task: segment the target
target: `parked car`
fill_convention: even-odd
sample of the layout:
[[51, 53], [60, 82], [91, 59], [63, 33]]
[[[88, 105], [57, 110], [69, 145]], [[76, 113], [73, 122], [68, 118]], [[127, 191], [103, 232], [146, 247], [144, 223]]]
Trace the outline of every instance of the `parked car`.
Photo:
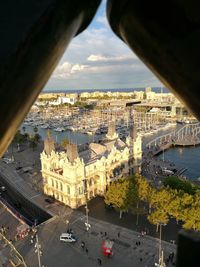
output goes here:
[[23, 169], [21, 168], [23, 167], [19, 166], [15, 168], [17, 169], [15, 170], [18, 170]]
[[55, 201], [56, 200], [52, 197], [48, 197], [50, 198], [45, 198], [45, 201], [50, 204], [54, 203]]
[[77, 239], [74, 235], [67, 233], [62, 233], [60, 237], [60, 241], [65, 242], [69, 242], [70, 243], [78, 241], [77, 240]]
[[6, 190], [6, 187], [4, 186], [0, 186], [0, 190], [3, 192], [7, 191]]

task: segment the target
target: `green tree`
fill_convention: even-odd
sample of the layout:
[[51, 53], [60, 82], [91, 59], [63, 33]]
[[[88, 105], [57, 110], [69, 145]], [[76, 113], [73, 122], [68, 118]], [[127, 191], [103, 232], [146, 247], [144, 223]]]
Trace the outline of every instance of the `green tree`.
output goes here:
[[192, 202], [191, 205], [184, 209], [183, 212], [184, 216], [183, 221], [183, 228], [188, 229], [192, 229], [198, 231], [200, 231], [200, 195], [198, 194], [197, 193], [194, 197]]
[[[165, 224], [168, 222], [170, 214], [169, 209], [169, 204], [170, 204], [173, 197], [172, 193], [163, 187], [162, 189], [153, 191], [152, 195], [150, 199], [150, 203], [153, 208], [153, 212], [147, 217], [148, 219], [151, 223], [154, 221], [153, 225], [154, 224], [157, 224], [157, 231], [158, 229], [159, 224]], [[158, 215], [158, 217], [156, 220], [156, 216]]]
[[38, 133], [38, 128], [35, 126], [33, 129], [33, 130], [35, 134]]
[[62, 138], [61, 145], [65, 150], [67, 150], [67, 145], [68, 147], [69, 142], [67, 138], [64, 138], [63, 140]]
[[173, 189], [181, 190], [185, 192], [186, 193], [191, 194], [195, 194], [196, 188], [190, 181], [184, 181], [179, 178], [175, 176], [168, 176], [170, 177], [166, 177], [164, 182], [164, 186], [169, 187]]
[[29, 147], [33, 149], [33, 150], [37, 147], [37, 143], [33, 135], [31, 138], [30, 136], [29, 143]]
[[35, 139], [36, 143], [39, 143], [41, 139], [41, 137], [37, 132], [34, 136], [34, 141]]
[[134, 204], [137, 200], [136, 199], [136, 191], [133, 187], [133, 180], [129, 179], [121, 178], [116, 181], [112, 182], [108, 188], [107, 192], [105, 194], [105, 198], [104, 200], [107, 205], [113, 205], [116, 209], [120, 211], [120, 219], [122, 216], [123, 211], [124, 211], [132, 208]]
[[166, 212], [161, 209], [158, 209], [154, 211], [149, 215], [148, 214], [148, 219], [151, 224], [157, 225], [157, 227], [161, 224], [167, 224], [169, 220], [169, 218]]
[[138, 192], [139, 199], [143, 201], [147, 201], [149, 205], [149, 214], [151, 211], [151, 199], [155, 190], [154, 189], [147, 179], [146, 179], [140, 175], [137, 174], [136, 176], [136, 180]]

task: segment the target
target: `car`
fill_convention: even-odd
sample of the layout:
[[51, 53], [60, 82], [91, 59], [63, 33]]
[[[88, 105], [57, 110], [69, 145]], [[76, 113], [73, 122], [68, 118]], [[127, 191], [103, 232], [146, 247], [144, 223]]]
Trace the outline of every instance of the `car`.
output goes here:
[[23, 169], [21, 168], [23, 167], [19, 166], [15, 168], [17, 169], [15, 170], [18, 170]]
[[6, 190], [6, 187], [4, 186], [0, 186], [0, 190], [3, 192], [7, 191]]
[[14, 159], [12, 158], [3, 158], [3, 162], [7, 164], [15, 162], [14, 161]]
[[70, 243], [78, 241], [77, 240], [77, 239], [74, 235], [67, 233], [62, 233], [60, 236], [60, 241], [63, 242], [69, 242]]
[[45, 198], [45, 201], [50, 204], [54, 203], [55, 201], [55, 199], [51, 197], [47, 198]]

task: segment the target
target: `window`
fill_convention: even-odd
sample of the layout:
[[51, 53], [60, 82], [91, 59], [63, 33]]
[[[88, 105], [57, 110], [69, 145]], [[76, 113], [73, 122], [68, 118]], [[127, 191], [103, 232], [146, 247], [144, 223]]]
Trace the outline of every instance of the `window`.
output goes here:
[[60, 183], [60, 190], [63, 191], [63, 186], [61, 182]]
[[54, 181], [55, 180], [51, 179], [52, 187], [54, 187]]
[[71, 187], [67, 186], [67, 193], [70, 194], [70, 188]]
[[79, 195], [82, 195], [83, 193], [83, 187], [79, 187], [79, 191], [78, 189], [79, 193]]

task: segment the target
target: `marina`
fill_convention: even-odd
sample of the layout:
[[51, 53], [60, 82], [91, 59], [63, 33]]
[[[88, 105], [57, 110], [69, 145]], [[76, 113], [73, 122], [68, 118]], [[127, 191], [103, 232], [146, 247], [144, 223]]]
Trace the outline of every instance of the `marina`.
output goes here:
[[[189, 147], [173, 147], [163, 152], [163, 151], [156, 157], [159, 159], [163, 159], [169, 162], [173, 162], [179, 170], [183, 168], [188, 168], [183, 174], [192, 180], [196, 180], [199, 178], [200, 168], [199, 164], [200, 152], [200, 146], [191, 146]], [[57, 132], [52, 129], [52, 135], [57, 143], [60, 143], [65, 137], [72, 142], [79, 144], [88, 143], [92, 142], [98, 139], [98, 136], [89, 135], [71, 131]], [[164, 135], [170, 132], [170, 128], [166, 129], [162, 129], [156, 132], [155, 134], [143, 136], [142, 141], [143, 139], [143, 149], [145, 148], [147, 143], [159, 136]], [[38, 132], [41, 136], [43, 140], [47, 137], [47, 130], [42, 127], [38, 127]], [[25, 131], [30, 134], [34, 134], [34, 126], [26, 126]], [[180, 129], [180, 125], [177, 125], [175, 129]], [[21, 125], [21, 131], [23, 132], [22, 127]]]

